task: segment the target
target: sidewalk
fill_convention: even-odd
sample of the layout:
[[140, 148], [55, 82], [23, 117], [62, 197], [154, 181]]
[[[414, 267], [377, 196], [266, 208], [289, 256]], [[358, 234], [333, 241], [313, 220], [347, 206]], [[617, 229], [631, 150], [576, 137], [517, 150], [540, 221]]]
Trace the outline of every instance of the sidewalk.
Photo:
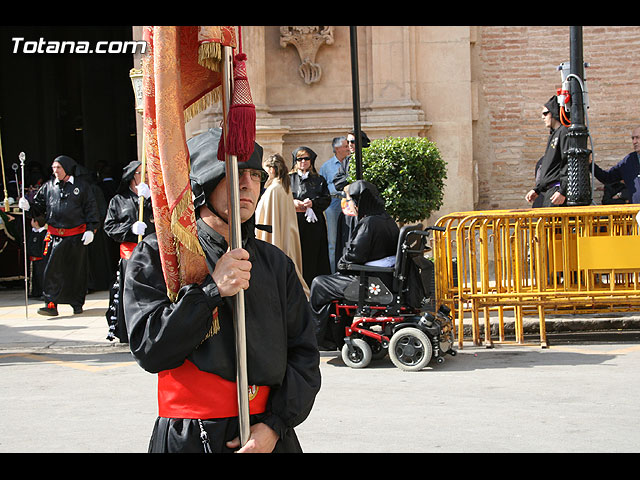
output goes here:
[[59, 315], [54, 317], [44, 316], [37, 313], [38, 308], [43, 307], [45, 302], [30, 298], [28, 302], [28, 319], [25, 304], [25, 291], [18, 289], [2, 289], [0, 293], [0, 352], [66, 348], [73, 347], [110, 348], [127, 351], [129, 345], [120, 343], [116, 338], [114, 342], [107, 340], [108, 327], [105, 315], [108, 305], [109, 291], [95, 292], [87, 295], [82, 314], [74, 315], [70, 305], [58, 305]]
[[[59, 315], [55, 317], [38, 315], [37, 310], [45, 304], [38, 299], [29, 299], [28, 319], [26, 315], [24, 290], [16, 289], [2, 289], [0, 293], [0, 352], [15, 351], [73, 348], [110, 349], [114, 351], [128, 351], [128, 344], [107, 340], [108, 327], [105, 315], [108, 305], [108, 291], [95, 292], [87, 295], [82, 315], [74, 315], [69, 305], [58, 306]], [[545, 323], [547, 334], [568, 334], [568, 338], [575, 333], [601, 332], [618, 333], [630, 331], [640, 331], [640, 312], [608, 313], [578, 315], [547, 315]], [[525, 334], [539, 335], [539, 326], [537, 317], [527, 316], [524, 321]], [[471, 338], [470, 316], [466, 315], [464, 320], [465, 326], [465, 341]], [[513, 330], [512, 316], [507, 313], [505, 317], [505, 330], [509, 335]], [[497, 329], [497, 320], [493, 314], [491, 321], [493, 330]], [[482, 316], [479, 323], [482, 329], [484, 320]], [[496, 338], [495, 330], [492, 334]]]

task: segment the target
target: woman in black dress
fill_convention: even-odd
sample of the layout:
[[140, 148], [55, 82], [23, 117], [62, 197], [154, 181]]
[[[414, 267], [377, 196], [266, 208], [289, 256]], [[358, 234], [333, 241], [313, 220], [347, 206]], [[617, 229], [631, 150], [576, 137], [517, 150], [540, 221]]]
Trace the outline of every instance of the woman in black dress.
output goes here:
[[324, 211], [329, 205], [331, 200], [330, 195], [325, 179], [317, 173], [314, 165], [317, 154], [309, 148], [304, 146], [298, 148], [292, 153], [293, 165], [290, 174], [291, 186], [297, 217], [302, 253], [303, 276], [308, 286], [317, 275], [331, 274], [328, 252], [327, 230]]

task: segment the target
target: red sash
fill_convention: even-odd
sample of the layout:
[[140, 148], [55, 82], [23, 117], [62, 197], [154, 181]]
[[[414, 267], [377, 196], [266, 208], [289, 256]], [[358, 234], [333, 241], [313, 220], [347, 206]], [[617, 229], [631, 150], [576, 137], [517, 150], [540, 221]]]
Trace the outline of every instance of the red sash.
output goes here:
[[120, 244], [120, 257], [124, 259], [129, 259], [132, 253], [134, 248], [136, 247], [137, 243], [133, 242], [124, 242]]
[[[219, 376], [199, 370], [192, 362], [185, 360], [184, 364], [174, 369], [162, 371], [158, 375], [158, 394], [159, 416], [167, 418], [181, 418], [200, 419], [221, 418], [238, 416], [238, 404], [236, 383], [226, 380]], [[249, 390], [249, 409], [251, 415], [265, 412], [270, 389], [265, 386], [251, 386]]]
[[80, 234], [86, 232], [86, 224], [82, 224], [72, 228], [58, 228], [50, 226], [47, 227], [47, 231], [49, 234], [61, 237], [65, 237]]

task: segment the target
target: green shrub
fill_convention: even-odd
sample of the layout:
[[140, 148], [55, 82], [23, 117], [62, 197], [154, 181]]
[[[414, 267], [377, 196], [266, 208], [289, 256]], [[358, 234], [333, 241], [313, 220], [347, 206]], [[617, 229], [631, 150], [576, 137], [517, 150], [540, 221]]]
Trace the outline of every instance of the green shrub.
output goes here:
[[[388, 137], [383, 139], [373, 140], [367, 148], [363, 149], [362, 172], [362, 179], [370, 182], [376, 186], [384, 199], [387, 212], [400, 224], [417, 222], [429, 218], [432, 212], [436, 211], [442, 206], [444, 183], [446, 176], [446, 163], [442, 158], [436, 145], [426, 138], [420, 137], [394, 138]], [[350, 164], [348, 179], [350, 183], [356, 180], [356, 166], [354, 160]]]

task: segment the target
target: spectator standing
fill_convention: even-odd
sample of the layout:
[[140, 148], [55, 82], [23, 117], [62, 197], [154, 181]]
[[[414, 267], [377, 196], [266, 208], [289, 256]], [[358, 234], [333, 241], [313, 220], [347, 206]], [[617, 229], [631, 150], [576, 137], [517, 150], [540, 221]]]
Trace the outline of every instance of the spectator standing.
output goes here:
[[566, 197], [568, 181], [567, 174], [568, 129], [560, 121], [558, 100], [554, 94], [544, 105], [542, 109], [542, 117], [545, 125], [550, 131], [545, 152], [536, 175], [536, 185], [526, 194], [525, 199], [530, 203], [534, 203], [538, 196], [543, 196], [541, 207], [562, 206], [566, 205]]
[[344, 160], [350, 153], [346, 136], [333, 138], [332, 147], [334, 155], [321, 166], [319, 170], [320, 175], [325, 179], [331, 196], [331, 202], [329, 206], [325, 211], [325, 216], [327, 224], [328, 250], [331, 273], [336, 272], [336, 249], [338, 226], [338, 222], [341, 211], [341, 200], [343, 196], [342, 191], [338, 192], [333, 184], [333, 180]]
[[[265, 190], [261, 196], [256, 209], [256, 238], [272, 244], [278, 247], [293, 261], [306, 296], [309, 297], [309, 289], [302, 274], [302, 257], [297, 218], [290, 186], [290, 180], [287, 168], [283, 157], [277, 153], [269, 156], [263, 163], [263, 169], [268, 173], [268, 178], [265, 184]], [[270, 231], [260, 228], [261, 224], [270, 226]]]
[[594, 176], [605, 185], [612, 184], [622, 181], [626, 187], [627, 192], [627, 196], [631, 199], [631, 203], [636, 204], [640, 203], [640, 127], [636, 127], [631, 133], [631, 138], [634, 151], [626, 155], [619, 163], [607, 170], [602, 169], [596, 163], [594, 166]]
[[296, 213], [302, 253], [303, 276], [308, 286], [316, 276], [331, 273], [329, 262], [327, 232], [324, 210], [329, 206], [331, 199], [326, 181], [315, 169], [316, 153], [308, 147], [303, 146], [296, 149], [293, 153], [293, 167], [289, 174]]

